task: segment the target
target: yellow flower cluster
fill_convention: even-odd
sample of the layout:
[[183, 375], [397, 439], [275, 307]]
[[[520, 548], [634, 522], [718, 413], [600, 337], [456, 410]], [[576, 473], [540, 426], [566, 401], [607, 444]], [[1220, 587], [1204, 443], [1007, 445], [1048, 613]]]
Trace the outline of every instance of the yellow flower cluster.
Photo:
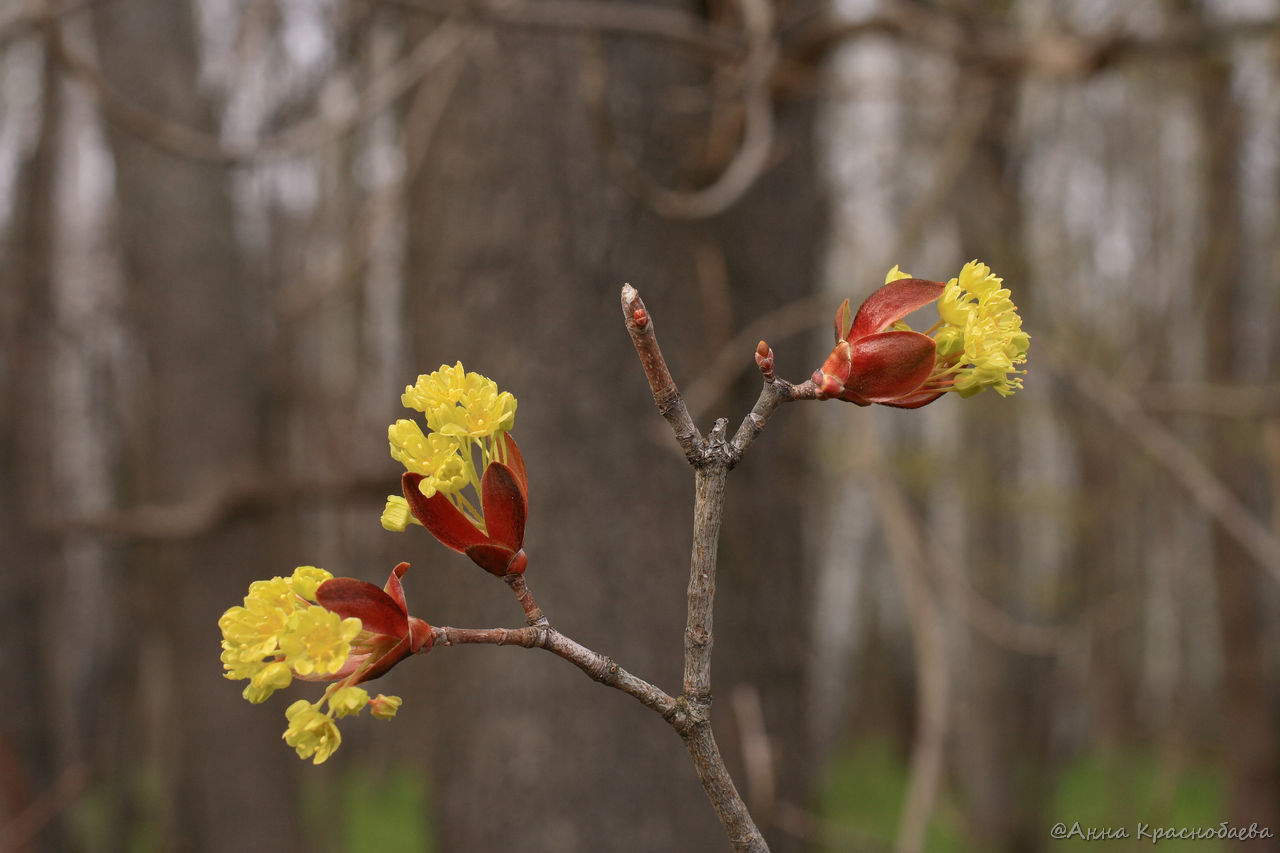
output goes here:
[[[958, 277], [949, 279], [937, 304], [940, 320], [930, 331], [937, 348], [937, 365], [926, 385], [944, 384], [966, 398], [990, 387], [1003, 396], [1010, 395], [1024, 386], [1017, 365], [1025, 363], [1030, 337], [1022, 331], [1020, 318], [1001, 277], [995, 276], [987, 265], [974, 260], [965, 264]], [[896, 266], [886, 276], [885, 283], [910, 277]]]
[[[316, 765], [323, 763], [340, 746], [341, 736], [334, 719], [357, 715], [367, 705], [375, 719], [392, 719], [403, 701], [399, 697], [379, 695], [372, 698], [360, 687], [339, 685], [333, 686], [316, 704], [301, 699], [290, 705], [285, 714], [289, 724], [283, 735], [285, 742], [296, 750], [300, 759], [311, 758]], [[326, 712], [319, 710], [327, 700], [330, 709]]]
[[[277, 690], [287, 687], [295, 676], [311, 679], [329, 677], [341, 670], [362, 630], [359, 618], [342, 618], [316, 603], [316, 588], [333, 575], [322, 569], [306, 566], [297, 568], [289, 578], [278, 577], [252, 583], [243, 605], [229, 608], [218, 621], [223, 635], [222, 658], [226, 678], [250, 680], [242, 695], [250, 702], [261, 703]], [[402, 702], [398, 697], [377, 696], [372, 700], [364, 690], [349, 684], [351, 676], [331, 686], [316, 704], [299, 699], [285, 713], [290, 724], [282, 737], [303, 758], [313, 758], [316, 765], [325, 761], [342, 741], [332, 718], [356, 714], [368, 704], [374, 717], [391, 719]], [[328, 701], [328, 712], [320, 710]]]
[[[478, 492], [482, 472], [491, 461], [506, 461], [505, 434], [513, 428], [517, 399], [509, 392], [501, 392], [494, 381], [478, 373], [467, 372], [459, 362], [452, 367], [443, 365], [433, 373], [419, 376], [415, 385], [406, 387], [402, 400], [403, 406], [423, 413], [429, 432], [425, 434], [416, 421], [401, 418], [388, 428], [391, 456], [409, 471], [423, 476], [418, 489], [429, 499], [438, 492], [444, 494], [481, 530], [485, 529], [482, 515], [462, 493], [468, 484]], [[402, 531], [412, 519], [402, 498], [390, 496], [381, 522], [387, 530]]]
[[950, 280], [938, 302], [938, 308], [942, 323], [936, 334], [939, 359], [950, 363], [955, 372], [954, 389], [964, 398], [990, 387], [1005, 397], [1023, 387], [1016, 365], [1025, 363], [1030, 337], [1021, 329], [1021, 319], [1001, 278], [993, 275], [989, 267], [975, 260], [964, 265], [958, 277]]
[[289, 579], [279, 577], [252, 583], [243, 605], [229, 608], [218, 621], [223, 635], [221, 657], [227, 678], [250, 680], [242, 695], [249, 701], [257, 704], [265, 701], [274, 691], [288, 686], [294, 676], [323, 676], [337, 672], [349, 656], [352, 642], [361, 630], [360, 619], [343, 619], [315, 603], [316, 587], [333, 576], [321, 569], [305, 565], [296, 569]]

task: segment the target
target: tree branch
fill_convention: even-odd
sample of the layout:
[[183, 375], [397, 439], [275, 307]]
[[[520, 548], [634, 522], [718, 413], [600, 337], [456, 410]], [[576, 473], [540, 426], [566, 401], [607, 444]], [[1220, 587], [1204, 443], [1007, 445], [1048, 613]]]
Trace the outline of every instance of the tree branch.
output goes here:
[[659, 411], [671, 426], [677, 440], [691, 464], [697, 465], [701, 462], [706, 446], [703, 438], [694, 424], [666, 364], [657, 341], [654, 326], [636, 289], [627, 283], [621, 290], [621, 300], [626, 326], [636, 349]]
[[1176, 435], [1144, 410], [1136, 398], [1091, 366], [1076, 358], [1069, 358], [1044, 341], [1038, 343], [1050, 369], [1075, 388], [1080, 395], [1099, 408], [1115, 425], [1169, 472], [1199, 506], [1263, 568], [1280, 581], [1280, 539], [1222, 481], [1207, 464]]
[[[668, 720], [684, 741], [704, 789], [735, 850], [750, 853], [768, 853], [768, 847], [735, 786], [719, 752], [710, 723], [714, 596], [719, 534], [722, 526], [725, 480], [742, 452], [726, 441], [727, 421], [720, 417], [705, 441], [696, 431], [659, 349], [650, 316], [634, 288], [626, 284], [622, 290], [623, 314], [661, 414], [667, 419], [695, 469], [695, 500], [683, 674], [683, 693], [677, 700], [676, 714]], [[762, 398], [739, 432], [743, 448], [758, 434], [769, 414], [785, 399], [792, 399], [791, 386], [775, 381], [767, 382]], [[772, 375], [772, 362], [757, 352], [757, 363], [768, 380]]]
[[740, 93], [742, 120], [742, 134], [734, 155], [712, 183], [697, 190], [677, 190], [662, 186], [645, 174], [619, 146], [610, 120], [606, 95], [607, 77], [603, 48], [597, 43], [588, 46], [583, 55], [581, 89], [592, 114], [605, 159], [621, 185], [660, 216], [673, 219], [705, 219], [722, 213], [734, 204], [752, 187], [768, 165], [773, 147], [775, 127], [771, 82], [777, 61], [777, 43], [773, 33], [773, 12], [768, 0], [736, 0], [743, 22], [747, 53], [741, 69]]
[[678, 701], [657, 687], [625, 670], [610, 658], [585, 647], [546, 624], [544, 619], [544, 624], [519, 628], [501, 628], [475, 629], [432, 626], [433, 647], [472, 644], [507, 645], [544, 649], [572, 663], [593, 680], [632, 696], [670, 722], [676, 715]]
[[[710, 672], [713, 641], [713, 612], [719, 535], [722, 522], [725, 483], [728, 472], [728, 465], [718, 464], [697, 468], [693, 540], [688, 591], [688, 612], [684, 643], [683, 693], [689, 702], [709, 707], [711, 702]], [[716, 424], [723, 442], [723, 419]]]
[[809, 399], [817, 400], [818, 388], [810, 379], [796, 386], [779, 378], [770, 380], [767, 376], [760, 395], [752, 410], [743, 421], [730, 443], [732, 456], [731, 465], [735, 465], [745, 450], [763, 430], [769, 417], [783, 403]]
[[61, 67], [90, 93], [108, 118], [124, 129], [157, 148], [191, 159], [224, 164], [242, 164], [273, 157], [283, 157], [309, 152], [343, 137], [409, 92], [466, 42], [468, 30], [455, 22], [447, 20], [413, 48], [409, 54], [375, 78], [365, 90], [349, 101], [350, 105], [341, 116], [312, 115], [277, 133], [246, 145], [227, 145], [214, 135], [153, 112], [112, 87], [91, 62], [68, 45], [57, 19], [52, 18], [47, 27], [49, 48]]

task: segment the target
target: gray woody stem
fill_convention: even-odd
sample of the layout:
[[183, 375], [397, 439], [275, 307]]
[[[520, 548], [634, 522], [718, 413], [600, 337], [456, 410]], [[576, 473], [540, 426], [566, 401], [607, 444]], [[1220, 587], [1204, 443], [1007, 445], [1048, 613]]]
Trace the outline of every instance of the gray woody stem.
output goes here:
[[[612, 659], [589, 649], [555, 630], [536, 604], [522, 574], [505, 576], [526, 615], [527, 627], [480, 629], [433, 627], [433, 646], [472, 644], [514, 645], [546, 649], [576, 665], [591, 679], [626, 693], [661, 715], [681, 736], [703, 787], [734, 848], [739, 853], [769, 853], [769, 849], [728, 772], [713, 735], [710, 717], [712, 700], [710, 671], [713, 642], [713, 613], [718, 542], [722, 522], [726, 476], [763, 429], [771, 413], [784, 402], [817, 398], [817, 388], [812, 381], [794, 385], [773, 377], [771, 351], [767, 363], [757, 361], [765, 381], [759, 399], [731, 439], [726, 441], [727, 421], [719, 419], [706, 439], [697, 430], [659, 349], [653, 324], [636, 290], [629, 285], [622, 287], [622, 306], [626, 322], [660, 413], [668, 422], [695, 473], [696, 487], [682, 694], [675, 698], [618, 666]], [[768, 351], [762, 341], [758, 353]]]
[[688, 593], [688, 619], [686, 624], [683, 693], [677, 700], [678, 712], [670, 721], [684, 741], [705, 790], [736, 852], [768, 853], [768, 846], [752, 819], [725, 766], [714, 739], [710, 722], [714, 600], [718, 542], [723, 514], [724, 492], [728, 471], [736, 465], [744, 451], [760, 433], [772, 412], [783, 402], [816, 398], [817, 389], [811, 381], [795, 386], [773, 377], [771, 352], [767, 366], [758, 360], [765, 382], [759, 399], [730, 442], [726, 440], [726, 420], [719, 419], [706, 440], [697, 430], [659, 349], [653, 322], [635, 288], [625, 284], [621, 293], [623, 316], [659, 409], [695, 471], [696, 483], [693, 542]]
[[519, 628], [468, 629], [436, 626], [432, 628], [433, 640], [432, 647], [471, 644], [516, 645], [528, 648], [543, 648], [574, 664], [593, 680], [626, 693], [669, 720], [675, 715], [678, 701], [650, 683], [629, 673], [610, 658], [587, 648], [552, 628], [544, 618], [540, 624]]

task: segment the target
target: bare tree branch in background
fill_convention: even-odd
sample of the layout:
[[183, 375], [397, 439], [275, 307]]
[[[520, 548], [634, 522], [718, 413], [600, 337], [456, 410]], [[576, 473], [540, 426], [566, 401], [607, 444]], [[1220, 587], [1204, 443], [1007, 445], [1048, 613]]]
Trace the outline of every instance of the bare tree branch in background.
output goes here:
[[661, 216], [674, 219], [702, 219], [712, 217], [728, 209], [750, 189], [767, 165], [774, 140], [774, 120], [770, 81], [778, 51], [773, 36], [773, 12], [768, 0], [738, 0], [748, 50], [741, 69], [742, 138], [728, 164], [711, 184], [698, 190], [675, 190], [661, 186], [643, 173], [621, 149], [608, 112], [606, 63], [601, 45], [593, 41], [584, 53], [581, 88], [595, 121], [599, 141], [608, 162], [621, 185]]
[[541, 29], [559, 32], [581, 32], [595, 34], [613, 34], [655, 39], [667, 45], [693, 50], [715, 60], [739, 61], [746, 51], [737, 34], [729, 29], [680, 10], [650, 3], [596, 2], [588, 0], [546, 0], [506, 2], [464, 2], [460, 0], [378, 0], [379, 4], [406, 11], [458, 18], [494, 27]]
[[464, 26], [451, 21], [444, 22], [399, 62], [377, 77], [366, 90], [349, 100], [342, 114], [336, 116], [314, 115], [270, 136], [245, 145], [228, 145], [215, 136], [149, 110], [115, 89], [90, 62], [73, 47], [63, 35], [60, 24], [54, 19], [49, 28], [49, 46], [62, 67], [94, 96], [110, 120], [157, 148], [195, 160], [228, 165], [296, 155], [317, 149], [346, 135], [402, 97], [426, 78], [463, 44], [467, 31]]
[[892, 555], [892, 561], [911, 626], [916, 678], [916, 721], [907, 788], [899, 818], [896, 847], [897, 853], [921, 853], [942, 782], [950, 714], [951, 692], [951, 672], [940, 609], [926, 579], [926, 566], [938, 558], [923, 549], [919, 526], [874, 443], [874, 429], [861, 429], [864, 441], [859, 448], [875, 494], [875, 502]]
[[71, 0], [59, 3], [48, 0], [30, 0], [26, 3], [18, 2], [11, 2], [0, 15], [0, 49], [6, 47], [12, 42], [38, 34], [41, 28], [55, 23], [57, 19], [84, 11], [101, 2], [110, 2], [110, 0]]
[[1105, 376], [1095, 367], [1075, 358], [1068, 359], [1049, 341], [1040, 340], [1037, 344], [1047, 366], [1080, 395], [1098, 408], [1140, 448], [1163, 466], [1189, 497], [1268, 572], [1280, 581], [1280, 539], [1227, 488], [1203, 460], [1158, 420], [1145, 412], [1136, 398]]
[[949, 56], [957, 62], [989, 74], [1064, 79], [1092, 76], [1130, 61], [1186, 59], [1244, 40], [1266, 39], [1280, 32], [1280, 20], [1274, 17], [1210, 24], [1200, 19], [1187, 19], [1154, 35], [1119, 33], [1098, 37], [1086, 36], [1060, 28], [1029, 37], [1015, 29], [994, 20], [960, 14], [940, 5], [897, 0], [879, 15], [856, 20], [819, 19], [788, 35], [785, 56], [803, 66], [810, 65], [852, 39], [873, 35], [887, 36], [927, 49], [931, 54]]
[[92, 537], [125, 542], [178, 542], [195, 539], [222, 529], [230, 521], [243, 515], [276, 512], [302, 505], [332, 505], [385, 496], [386, 476], [365, 475], [338, 480], [281, 482], [277, 479], [247, 475], [207, 489], [184, 501], [141, 505], [93, 516], [70, 518], [50, 518], [37, 520], [36, 527], [47, 535], [65, 539]]

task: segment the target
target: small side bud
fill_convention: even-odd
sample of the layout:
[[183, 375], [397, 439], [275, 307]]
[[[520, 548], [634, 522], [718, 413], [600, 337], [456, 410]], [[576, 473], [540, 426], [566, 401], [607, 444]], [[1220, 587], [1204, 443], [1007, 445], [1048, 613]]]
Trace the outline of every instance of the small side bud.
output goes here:
[[772, 350], [765, 341], [761, 340], [756, 347], [755, 356], [755, 360], [758, 368], [764, 377], [765, 381], [770, 382], [774, 382], [774, 354]]
[[642, 307], [636, 307], [632, 313], [632, 318], [636, 327], [643, 330], [648, 324], [648, 320], [649, 320], [646, 309]]

